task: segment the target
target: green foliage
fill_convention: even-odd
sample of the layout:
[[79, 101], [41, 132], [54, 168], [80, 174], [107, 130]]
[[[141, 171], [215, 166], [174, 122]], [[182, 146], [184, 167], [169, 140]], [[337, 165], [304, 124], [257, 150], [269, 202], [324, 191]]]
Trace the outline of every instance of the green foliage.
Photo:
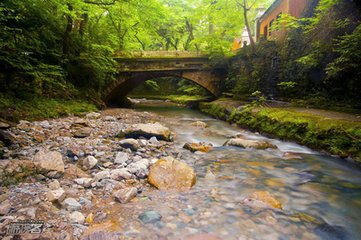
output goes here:
[[35, 97], [33, 96], [24, 100], [7, 94], [0, 94], [0, 115], [5, 119], [15, 122], [19, 120], [34, 120], [48, 118], [52, 118], [64, 116], [72, 114], [81, 114], [92, 111], [96, 111], [97, 107], [85, 101], [77, 100], [69, 100], [49, 98], [39, 97]]
[[148, 80], [145, 82], [146, 88], [147, 88], [151, 90], [157, 91], [161, 88], [160, 87], [156, 81], [152, 80]]
[[360, 29], [361, 13], [353, 1], [321, 0], [312, 13], [308, 12], [305, 18], [297, 19], [284, 13], [273, 26], [274, 30], [284, 29], [288, 30], [287, 35], [277, 41], [262, 41], [257, 44], [255, 54], [248, 48], [243, 48], [233, 57], [229, 66], [229, 72], [226, 84], [226, 91], [233, 91], [235, 98], [239, 99], [250, 95], [255, 91], [261, 91], [267, 96], [288, 99], [298, 98], [303, 99], [312, 98], [318, 94], [325, 98], [321, 101], [332, 105], [336, 102], [343, 102], [343, 104], [351, 104], [356, 108], [361, 107], [360, 61], [361, 27]]
[[326, 81], [329, 83], [336, 82], [336, 83], [343, 79], [341, 83], [346, 90], [351, 93], [353, 97], [360, 99], [361, 97], [361, 70], [361, 48], [360, 50], [361, 42], [361, 24], [359, 24], [353, 33], [345, 35], [336, 40], [336, 45], [334, 50], [338, 55], [338, 57], [328, 64], [326, 69], [327, 73], [327, 77]]

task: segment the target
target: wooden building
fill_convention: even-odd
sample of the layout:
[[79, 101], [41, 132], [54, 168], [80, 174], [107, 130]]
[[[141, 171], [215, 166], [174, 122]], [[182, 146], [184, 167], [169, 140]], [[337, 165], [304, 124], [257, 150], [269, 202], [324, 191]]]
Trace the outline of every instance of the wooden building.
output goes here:
[[257, 34], [255, 35], [257, 36], [256, 40], [258, 41], [262, 38], [266, 40], [271, 40], [282, 39], [285, 35], [286, 31], [281, 29], [277, 30], [272, 29], [272, 26], [279, 17], [283, 14], [288, 14], [294, 17], [299, 18], [301, 17], [310, 1], [311, 0], [276, 0], [264, 13], [258, 20], [256, 30]]

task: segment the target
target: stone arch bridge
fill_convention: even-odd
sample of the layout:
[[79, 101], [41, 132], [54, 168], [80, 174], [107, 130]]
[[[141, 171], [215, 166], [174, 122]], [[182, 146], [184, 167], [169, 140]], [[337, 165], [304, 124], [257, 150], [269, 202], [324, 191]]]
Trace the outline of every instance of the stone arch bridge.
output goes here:
[[133, 52], [131, 57], [120, 54], [115, 59], [118, 63], [118, 72], [116, 80], [109, 86], [104, 94], [104, 99], [106, 104], [121, 104], [127, 94], [144, 81], [157, 78], [168, 77], [174, 77], [183, 78], [192, 81], [206, 89], [209, 93], [215, 97], [220, 94], [221, 87], [225, 74], [225, 67], [212, 67], [208, 56], [187, 52], [142, 52], [137, 54]]

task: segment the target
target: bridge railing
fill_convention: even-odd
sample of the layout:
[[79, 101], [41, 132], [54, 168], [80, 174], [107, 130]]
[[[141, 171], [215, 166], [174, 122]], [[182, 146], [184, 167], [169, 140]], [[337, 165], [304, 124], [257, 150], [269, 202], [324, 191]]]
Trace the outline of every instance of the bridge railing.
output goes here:
[[116, 53], [116, 57], [133, 58], [154, 58], [158, 57], [165, 58], [173, 58], [177, 57], [177, 58], [198, 57], [207, 57], [207, 54], [204, 53], [199, 51], [135, 51], [129, 52], [123, 51], [119, 51]]

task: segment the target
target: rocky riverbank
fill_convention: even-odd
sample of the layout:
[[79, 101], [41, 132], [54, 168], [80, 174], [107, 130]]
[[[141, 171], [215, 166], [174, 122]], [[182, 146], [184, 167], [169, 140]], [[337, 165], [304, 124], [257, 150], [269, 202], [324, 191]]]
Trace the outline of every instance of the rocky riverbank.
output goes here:
[[[109, 213], [104, 210], [104, 206], [126, 203], [142, 192], [144, 188], [149, 187], [146, 180], [150, 167], [161, 158], [171, 156], [172, 134], [168, 129], [157, 122], [161, 121], [158, 116], [145, 112], [137, 112], [125, 109], [104, 110], [102, 113], [92, 112], [83, 117], [70, 117], [33, 122], [23, 121], [12, 127], [4, 123], [1, 132], [4, 142], [1, 148], [0, 173], [1, 184], [0, 191], [0, 236], [4, 239], [11, 239], [6, 233], [6, 227], [10, 222], [22, 220], [34, 219], [45, 220], [46, 231], [41, 235], [41, 239], [79, 239], [82, 235], [84, 239], [104, 239], [93, 235], [89, 226], [95, 223], [102, 223]], [[146, 222], [152, 220], [154, 214], [145, 212], [139, 219]], [[38, 239], [39, 235], [26, 235], [24, 239]]]

